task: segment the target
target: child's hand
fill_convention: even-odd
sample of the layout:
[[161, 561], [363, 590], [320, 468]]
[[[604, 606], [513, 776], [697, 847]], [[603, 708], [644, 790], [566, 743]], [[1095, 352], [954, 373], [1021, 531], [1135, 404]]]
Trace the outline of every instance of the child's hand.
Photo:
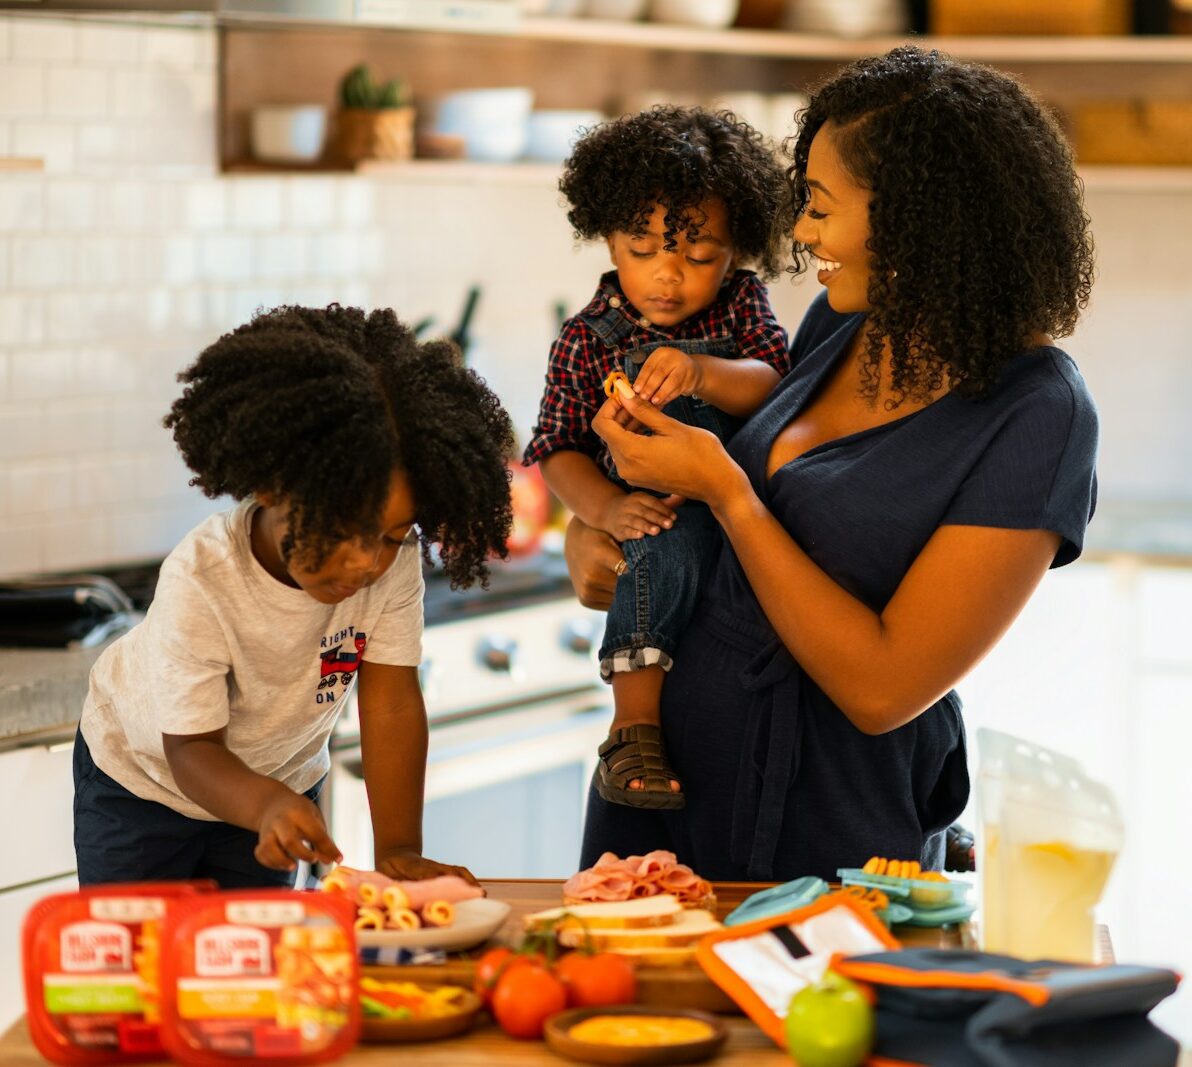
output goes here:
[[691, 355], [669, 347], [662, 347], [653, 351], [643, 364], [633, 385], [634, 390], [640, 398], [661, 408], [677, 397], [698, 393], [702, 385], [703, 376], [701, 364]]
[[320, 811], [316, 805], [306, 797], [287, 789], [266, 807], [259, 825], [259, 840], [254, 852], [256, 859], [264, 866], [281, 870], [294, 870], [298, 860], [331, 864], [341, 862], [342, 855], [330, 837]]
[[476, 879], [466, 867], [442, 864], [427, 858], [412, 849], [400, 849], [388, 853], [379, 859], [376, 869], [381, 873], [397, 880], [423, 880], [434, 877], [446, 875], [458, 876], [473, 886], [479, 884]]
[[662, 528], [670, 529], [675, 520], [675, 513], [665, 500], [640, 492], [631, 492], [616, 497], [610, 502], [601, 518], [600, 528], [620, 542], [659, 534]]

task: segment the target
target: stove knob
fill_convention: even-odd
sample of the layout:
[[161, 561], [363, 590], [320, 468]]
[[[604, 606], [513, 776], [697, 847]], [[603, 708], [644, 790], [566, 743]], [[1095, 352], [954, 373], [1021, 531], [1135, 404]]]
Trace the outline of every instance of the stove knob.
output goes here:
[[517, 651], [517, 643], [515, 639], [501, 634], [491, 634], [481, 640], [478, 650], [478, 659], [482, 665], [495, 672], [512, 672], [514, 661]]
[[587, 618], [570, 619], [563, 628], [561, 639], [563, 646], [570, 651], [580, 655], [589, 655], [595, 646], [596, 628], [595, 621]]

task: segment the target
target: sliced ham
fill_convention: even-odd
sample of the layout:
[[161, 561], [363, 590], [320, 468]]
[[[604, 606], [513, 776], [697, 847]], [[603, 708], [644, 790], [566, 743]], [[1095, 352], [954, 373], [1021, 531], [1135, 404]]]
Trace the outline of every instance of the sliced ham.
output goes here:
[[610, 852], [603, 853], [591, 868], [578, 872], [562, 886], [565, 899], [573, 901], [621, 901], [671, 893], [686, 903], [700, 902], [711, 893], [710, 884], [684, 864], [679, 864], [674, 853], [666, 850], [655, 850], [645, 855], [621, 858]]

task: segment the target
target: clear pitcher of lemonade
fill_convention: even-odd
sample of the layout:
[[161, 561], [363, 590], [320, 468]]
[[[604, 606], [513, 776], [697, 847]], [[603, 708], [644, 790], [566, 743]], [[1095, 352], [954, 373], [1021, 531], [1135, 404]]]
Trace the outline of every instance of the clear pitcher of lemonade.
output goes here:
[[1106, 786], [1089, 778], [1079, 763], [1069, 757], [995, 730], [979, 729], [977, 858], [980, 898], [979, 935], [982, 949], [1023, 958], [1094, 962], [1094, 908], [1102, 894], [1122, 844], [1123, 828], [1117, 804]]

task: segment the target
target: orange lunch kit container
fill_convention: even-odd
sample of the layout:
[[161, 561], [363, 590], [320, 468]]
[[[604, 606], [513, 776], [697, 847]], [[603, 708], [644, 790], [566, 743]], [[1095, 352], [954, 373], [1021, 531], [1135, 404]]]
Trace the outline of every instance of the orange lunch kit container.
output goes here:
[[359, 969], [354, 931], [355, 908], [333, 894], [264, 889], [225, 892], [193, 898], [172, 911], [163, 932], [162, 1005], [162, 1041], [171, 1057], [197, 1067], [225, 1067], [230, 1063], [278, 1062], [293, 1065], [322, 1063], [344, 1054], [356, 1043], [360, 1026]]
[[171, 909], [181, 901], [217, 889], [213, 881], [108, 884], [50, 896], [33, 905], [25, 917], [22, 936], [27, 1023], [32, 1041], [43, 1057], [57, 1064], [76, 1065], [123, 1063], [162, 1059], [164, 1052], [159, 1030], [160, 1010], [158, 977], [162, 927]]

